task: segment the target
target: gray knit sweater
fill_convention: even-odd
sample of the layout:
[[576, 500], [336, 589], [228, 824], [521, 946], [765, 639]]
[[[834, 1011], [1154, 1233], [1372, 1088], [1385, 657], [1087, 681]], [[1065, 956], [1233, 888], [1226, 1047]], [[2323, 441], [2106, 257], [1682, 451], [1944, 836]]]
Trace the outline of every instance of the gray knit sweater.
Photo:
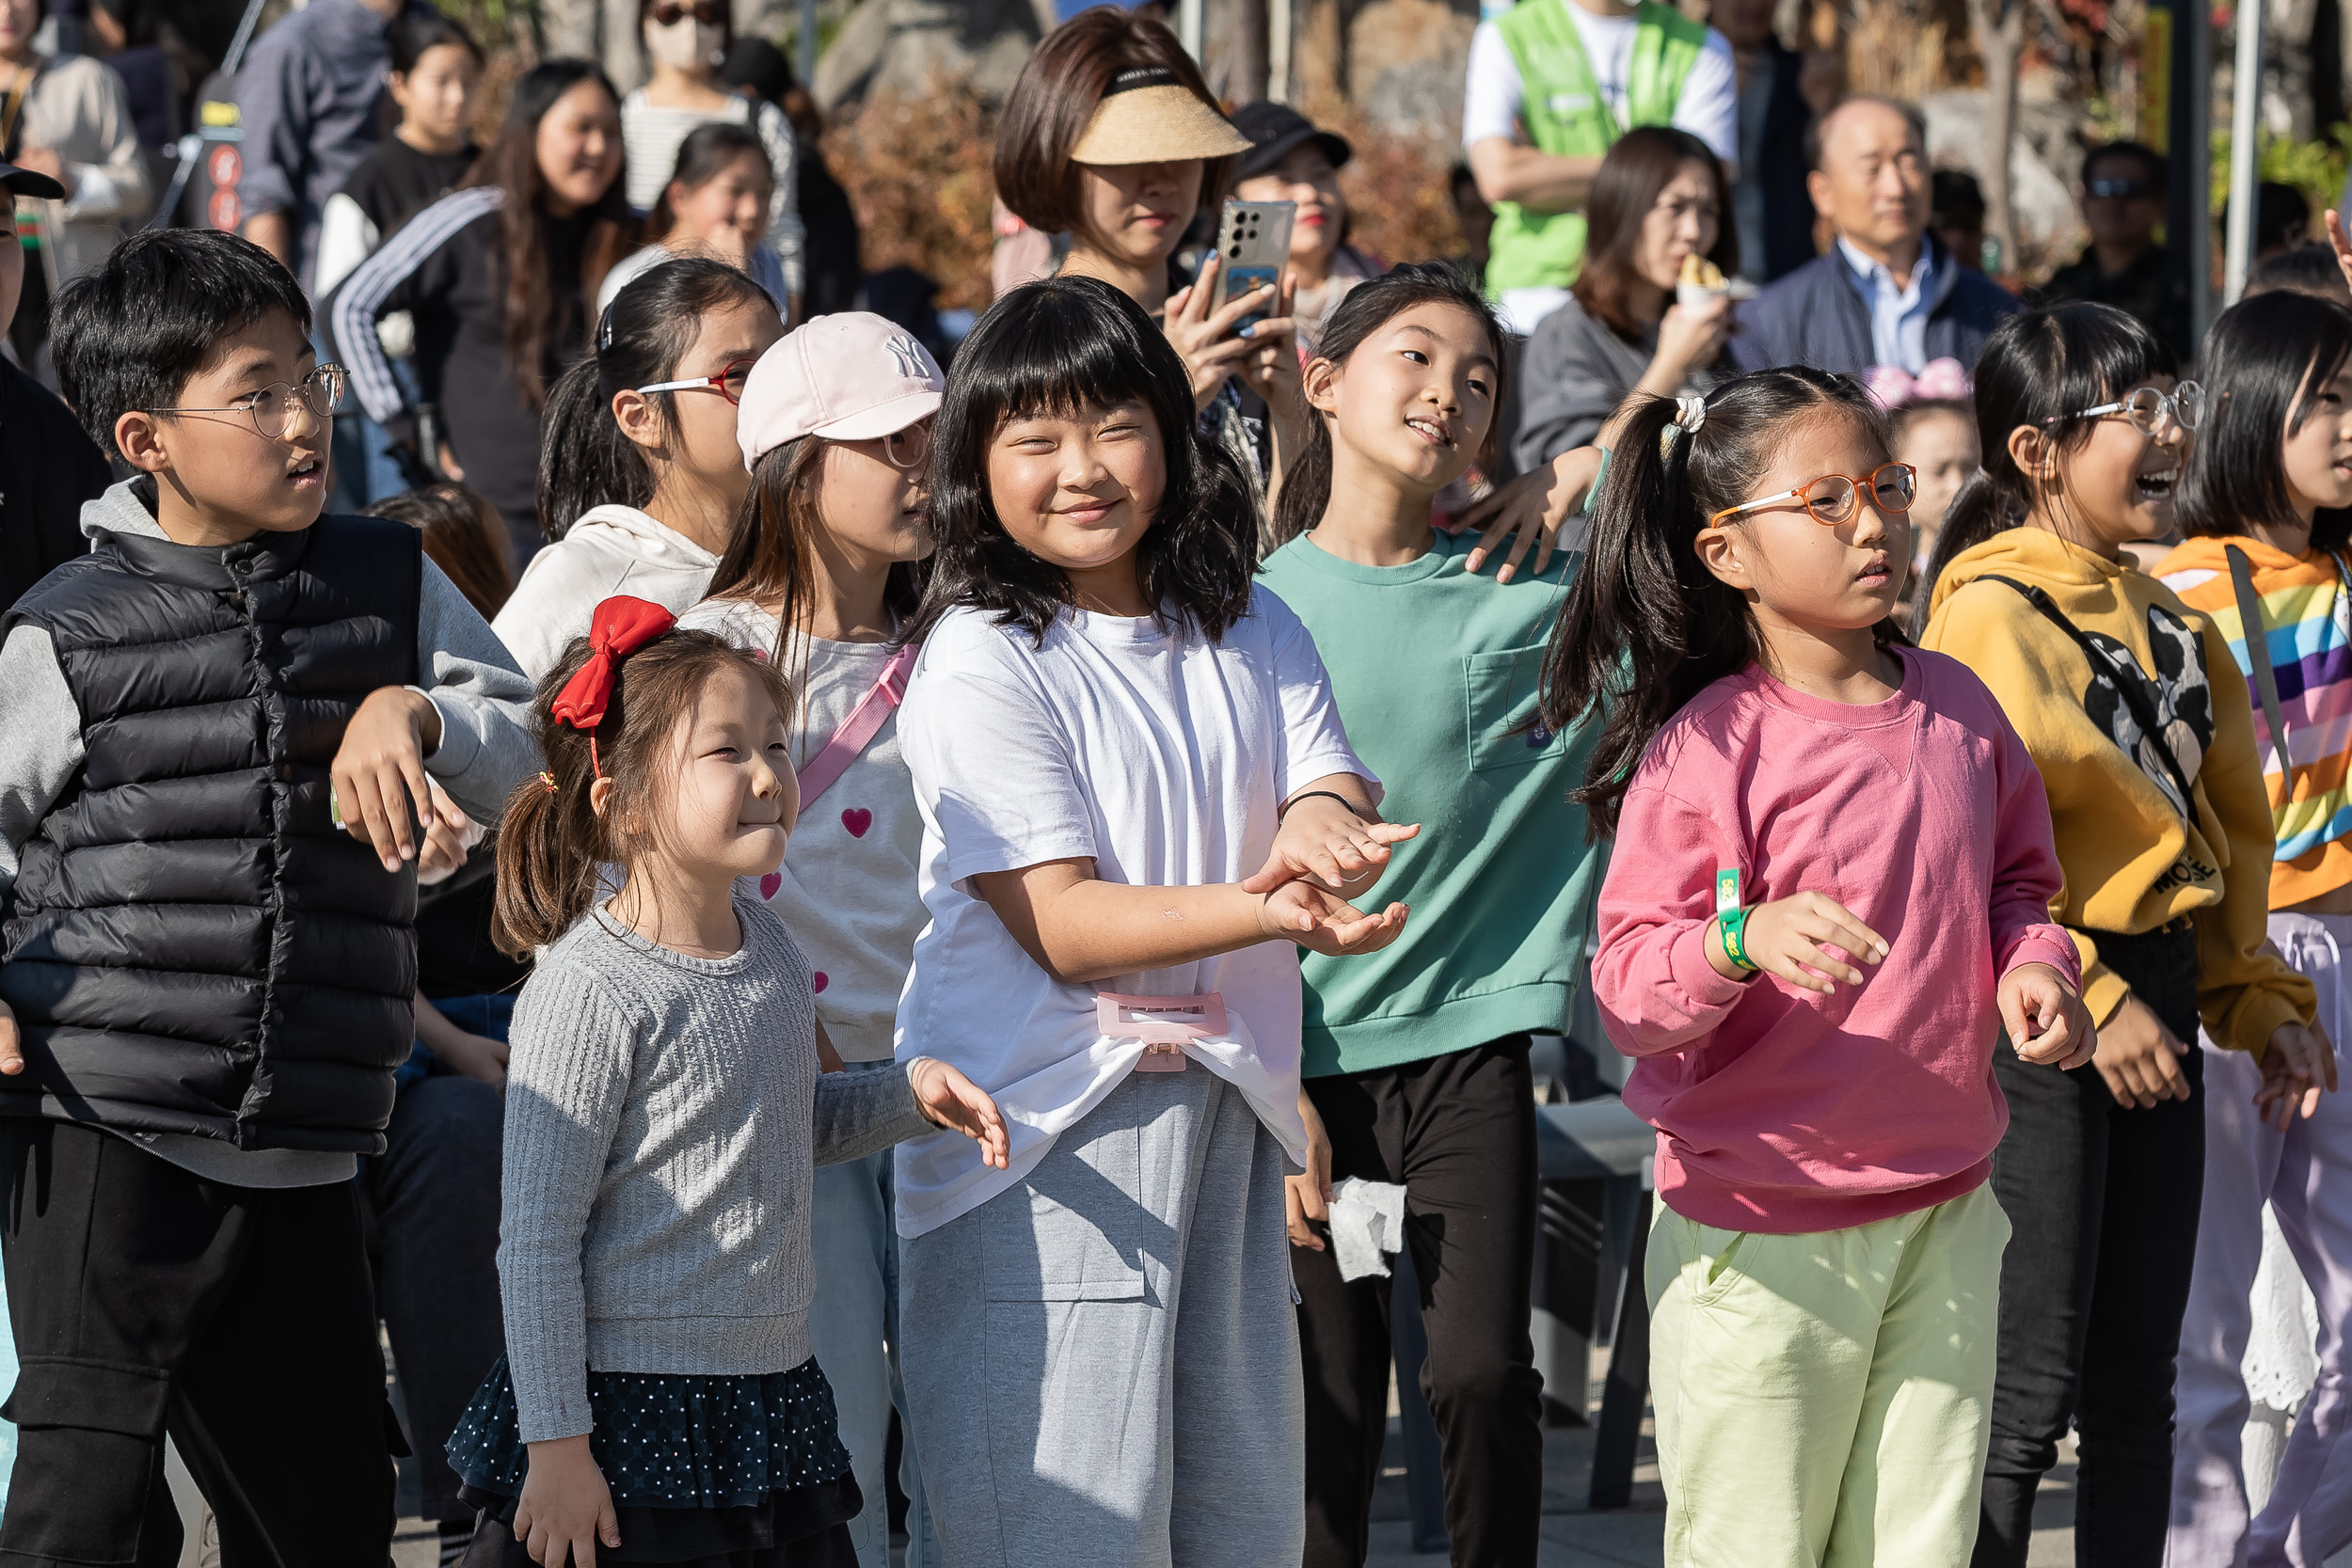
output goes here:
[[787, 1371], [812, 1355], [810, 1217], [814, 1165], [855, 1159], [929, 1130], [902, 1071], [819, 1075], [814, 1041], [813, 971], [773, 913], [756, 902], [737, 900], [744, 945], [724, 960], [695, 959], [645, 941], [597, 910], [546, 950], [521, 992], [513, 1020], [505, 1121], [500, 1269], [508, 1354], [526, 1443], [590, 1432], [587, 1371], [734, 1375]]

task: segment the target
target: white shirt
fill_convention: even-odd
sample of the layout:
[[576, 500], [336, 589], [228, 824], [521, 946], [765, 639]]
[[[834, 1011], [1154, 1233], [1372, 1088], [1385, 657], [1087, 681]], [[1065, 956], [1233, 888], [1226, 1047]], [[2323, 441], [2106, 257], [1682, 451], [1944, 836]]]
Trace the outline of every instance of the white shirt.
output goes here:
[[596, 606], [610, 595], [625, 594], [653, 602], [680, 614], [703, 599], [719, 562], [716, 555], [636, 508], [608, 503], [583, 513], [561, 539], [533, 554], [514, 592], [491, 625], [523, 671], [535, 683], [559, 662], [569, 641], [589, 632]]
[[898, 1059], [928, 1054], [954, 1064], [994, 1096], [1010, 1132], [1010, 1170], [989, 1170], [972, 1141], [955, 1133], [920, 1137], [897, 1147], [898, 1233], [917, 1237], [1009, 1189], [1136, 1066], [1143, 1046], [1097, 1030], [1097, 991], [1162, 996], [1220, 993], [1230, 1021], [1227, 1034], [1191, 1043], [1187, 1070], [1210, 1069], [1236, 1086], [1295, 1163], [1304, 1161], [1304, 1127], [1298, 1116], [1301, 1000], [1295, 947], [1274, 940], [1179, 967], [1083, 985], [1056, 982], [1021, 947], [970, 881], [977, 875], [1089, 856], [1103, 881], [1192, 886], [1238, 881], [1262, 868], [1272, 847], [1280, 800], [1311, 780], [1339, 773], [1373, 777], [1348, 744], [1311, 637], [1287, 607], [1261, 588], [1249, 614], [1215, 645], [1195, 632], [1165, 630], [1154, 622], [1064, 611], [1039, 650], [1024, 630], [974, 609], [949, 611], [926, 640], [898, 723], [925, 826], [920, 888], [931, 923], [918, 939], [898, 1021]]
[[[821, 797], [803, 805], [776, 880], [761, 882], [760, 891], [817, 970], [817, 1013], [845, 1062], [887, 1061], [893, 1056], [895, 1017], [916, 938], [930, 917], [917, 892], [924, 833], [894, 714]], [[804, 768], [876, 684], [894, 651], [893, 645], [801, 638], [784, 656], [782, 670], [800, 695], [801, 714], [790, 740], [795, 768]], [[770, 653], [776, 645], [777, 619], [745, 600], [707, 600], [679, 618], [680, 627], [712, 631], [739, 645]]]
[[[1471, 40], [1465, 88], [1462, 144], [1466, 151], [1486, 138], [1523, 139], [1520, 119], [1526, 91], [1518, 66], [1495, 22], [1481, 22]], [[1678, 93], [1670, 124], [1698, 136], [1728, 166], [1737, 166], [1740, 152], [1735, 60], [1728, 40], [1710, 27]], [[1620, 129], [1626, 128], [1627, 86], [1637, 19], [1632, 16], [1599, 16], [1570, 0], [1529, 0], [1561, 5], [1574, 24], [1602, 96]]]
[[1906, 287], [1897, 288], [1890, 269], [1865, 255], [1840, 235], [1837, 247], [1848, 266], [1850, 278], [1870, 312], [1873, 363], [1899, 366], [1915, 375], [1926, 364], [1925, 332], [1933, 299], [1934, 271], [1931, 248], [1923, 242]]

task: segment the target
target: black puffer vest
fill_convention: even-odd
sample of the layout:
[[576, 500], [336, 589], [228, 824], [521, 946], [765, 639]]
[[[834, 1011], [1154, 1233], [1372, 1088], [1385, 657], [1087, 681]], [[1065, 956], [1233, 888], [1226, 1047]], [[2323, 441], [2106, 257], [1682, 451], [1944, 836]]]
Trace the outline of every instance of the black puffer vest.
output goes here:
[[329, 768], [349, 720], [371, 690], [415, 681], [421, 534], [400, 523], [338, 515], [295, 534], [266, 534], [218, 550], [118, 533], [40, 582], [6, 619], [47, 630], [80, 714], [87, 758], [79, 777], [26, 845], [0, 938], [0, 995], [16, 1013], [28, 1048], [26, 1074], [0, 1081], [0, 1114], [38, 1115], [119, 1129], [211, 1135], [246, 1148], [377, 1152], [413, 1032], [415, 870], [388, 874], [371, 849], [331, 825]]

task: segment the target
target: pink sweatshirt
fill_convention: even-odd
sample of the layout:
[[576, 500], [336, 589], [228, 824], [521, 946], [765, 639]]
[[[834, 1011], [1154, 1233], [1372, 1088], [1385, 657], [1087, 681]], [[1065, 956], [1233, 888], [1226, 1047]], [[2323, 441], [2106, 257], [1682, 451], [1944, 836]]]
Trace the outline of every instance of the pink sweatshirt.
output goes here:
[[[2043, 962], [2078, 984], [2075, 945], [2047, 913], [2062, 884], [2042, 779], [1992, 694], [1966, 667], [1945, 656], [1904, 648], [1902, 689], [1881, 705], [1846, 705], [1798, 693], [1754, 668], [1708, 687], [1653, 739], [1628, 791], [1599, 907], [1595, 995], [1611, 1039], [1636, 1061], [1624, 1101], [1660, 1132], [1655, 1185], [1670, 1208], [1702, 1224], [1740, 1231], [1798, 1234], [1853, 1227], [1942, 1203], [1981, 1184], [2008, 1119], [1990, 1055], [2002, 1030], [1994, 1003], [1995, 976], [2021, 963]], [[1718, 867], [1740, 867], [1742, 903], [1751, 906], [1814, 890], [1836, 899], [1890, 944], [1887, 958], [1826, 998], [1766, 974], [1726, 981], [1704, 956]]]

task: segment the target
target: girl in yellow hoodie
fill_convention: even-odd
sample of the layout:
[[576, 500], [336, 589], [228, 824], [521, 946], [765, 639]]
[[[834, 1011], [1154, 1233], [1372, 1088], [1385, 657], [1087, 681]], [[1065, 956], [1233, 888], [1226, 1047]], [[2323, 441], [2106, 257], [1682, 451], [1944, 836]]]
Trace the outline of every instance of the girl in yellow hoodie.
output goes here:
[[1931, 616], [1920, 643], [1965, 661], [1993, 690], [2044, 778], [2066, 886], [2052, 913], [2074, 931], [2100, 1044], [2090, 1067], [2036, 1076], [1997, 1048], [1994, 1067], [2011, 1118], [1994, 1159], [1994, 1186], [2015, 1228], [2003, 1263], [1999, 1366], [1976, 1564], [2024, 1568], [2035, 1490], [2071, 1420], [2080, 1436], [2076, 1545], [2084, 1563], [2154, 1564], [2164, 1554], [2171, 1468], [2174, 1359], [2190, 1277], [2203, 1158], [2201, 1060], [2187, 1052], [2201, 1019], [2218, 1042], [2267, 1061], [2265, 1095], [2275, 1100], [2316, 1077], [2326, 1040], [2312, 1033], [2313, 988], [2264, 945], [2273, 834], [2246, 691], [2220, 631], [2122, 556], [2122, 545], [2169, 531], [2174, 486], [2204, 399], [2149, 329], [2111, 307], [2070, 305], [2013, 316], [1990, 338], [1976, 372], [1983, 468], [1955, 501], [1931, 568]]
[[[2280, 292], [2248, 299], [2216, 321], [2204, 346], [2214, 404], [2187, 467], [2179, 511], [2188, 539], [2161, 563], [2156, 574], [2226, 639], [2254, 699], [2252, 722], [2278, 847], [2268, 883], [2270, 942], [2313, 985], [2328, 1035], [2344, 1040], [2352, 1011], [2344, 958], [2352, 952], [2352, 607], [2344, 548], [2351, 532], [2352, 444], [2352, 313], [2323, 298]], [[2344, 1338], [2352, 1303], [2352, 1112], [2341, 1095], [2307, 1095], [2303, 1119], [2258, 1113], [2259, 1068], [2208, 1037], [2204, 1041], [2206, 1169], [2191, 1291], [2181, 1341], [2169, 1564], [2182, 1568], [2281, 1565], [2293, 1536], [2300, 1561], [2323, 1561], [2352, 1542], [2352, 1449], [2341, 1440], [2352, 1413]], [[2249, 1395], [2241, 1370], [2252, 1322], [2249, 1294], [2264, 1252], [2264, 1205], [2268, 1203], [2320, 1307], [2319, 1368], [2260, 1516], [2252, 1519], [2239, 1451]]]

